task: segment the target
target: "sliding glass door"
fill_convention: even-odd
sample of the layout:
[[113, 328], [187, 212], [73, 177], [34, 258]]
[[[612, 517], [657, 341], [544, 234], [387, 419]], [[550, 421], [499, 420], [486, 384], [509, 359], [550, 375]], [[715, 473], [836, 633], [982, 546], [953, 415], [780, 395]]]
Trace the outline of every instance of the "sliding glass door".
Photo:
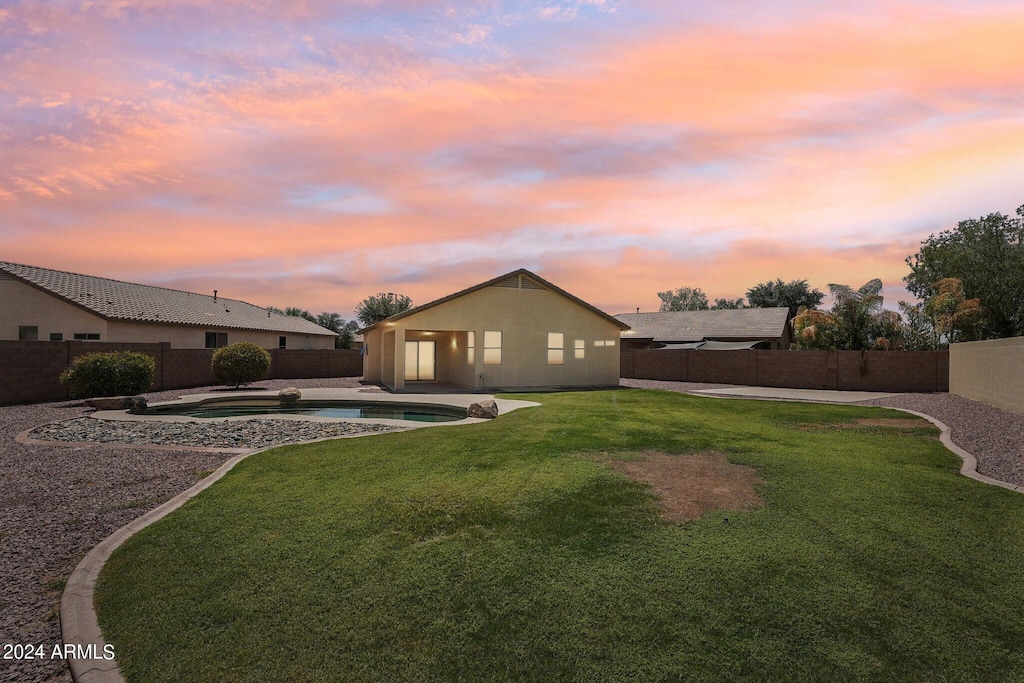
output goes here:
[[435, 381], [435, 341], [406, 341], [405, 381]]

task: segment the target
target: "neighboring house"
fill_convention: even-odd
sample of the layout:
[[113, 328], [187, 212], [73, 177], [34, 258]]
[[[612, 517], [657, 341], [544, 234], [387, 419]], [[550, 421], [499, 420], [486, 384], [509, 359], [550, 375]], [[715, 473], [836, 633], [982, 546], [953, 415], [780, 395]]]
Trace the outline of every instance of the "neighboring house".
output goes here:
[[449, 385], [470, 390], [579, 388], [618, 386], [619, 376], [618, 334], [629, 326], [528, 271], [521, 269], [391, 317], [359, 331], [364, 337], [364, 378], [397, 391], [423, 389], [435, 385]]
[[698, 348], [703, 350], [768, 349], [788, 349], [792, 340], [788, 320], [788, 307], [771, 308], [725, 309], [621, 314], [614, 316], [632, 328], [621, 335], [623, 349]]
[[5, 262], [0, 262], [0, 340], [62, 341], [71, 340], [115, 342], [169, 342], [173, 348], [216, 348], [240, 341], [253, 342], [265, 348], [314, 349], [334, 348], [335, 333], [300, 317], [281, 315], [242, 301], [188, 292]]

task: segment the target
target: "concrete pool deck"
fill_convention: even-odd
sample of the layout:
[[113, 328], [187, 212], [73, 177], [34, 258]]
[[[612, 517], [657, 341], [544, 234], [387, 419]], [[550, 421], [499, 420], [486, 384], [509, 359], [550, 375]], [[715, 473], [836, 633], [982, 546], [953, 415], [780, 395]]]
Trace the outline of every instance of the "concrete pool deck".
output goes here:
[[[364, 403], [416, 404], [463, 408], [488, 399], [495, 401], [500, 415], [522, 408], [540, 406], [535, 402], [500, 398], [484, 394], [393, 394], [385, 392], [369, 392], [361, 388], [309, 388], [301, 390], [302, 394], [300, 401], [350, 401]], [[255, 418], [331, 422], [377, 423], [410, 429], [435, 426], [472, 424], [488, 421], [482, 418], [471, 418], [442, 422], [422, 422], [384, 418], [326, 417], [281, 413], [212, 418], [199, 418], [181, 415], [136, 415], [124, 410], [98, 410], [88, 416], [95, 419], [134, 422], [192, 422], [207, 423], [215, 421], [241, 421]], [[275, 400], [278, 392], [258, 391], [241, 391], [229, 393], [203, 393], [183, 395], [177, 399], [150, 404], [149, 408], [177, 406], [189, 406], [207, 402], [228, 404], [256, 400]]]

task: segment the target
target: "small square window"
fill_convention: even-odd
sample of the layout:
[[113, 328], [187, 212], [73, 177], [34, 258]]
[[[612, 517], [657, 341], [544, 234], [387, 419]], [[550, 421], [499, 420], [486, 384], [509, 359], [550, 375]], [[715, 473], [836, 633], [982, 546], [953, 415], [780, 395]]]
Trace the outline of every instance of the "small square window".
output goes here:
[[100, 340], [100, 333], [74, 333], [73, 336], [74, 340]]
[[210, 332], [206, 332], [205, 348], [221, 348], [227, 345], [227, 333]]
[[279, 336], [279, 348], [282, 349], [286, 349], [287, 347], [287, 337], [285, 336]]
[[585, 341], [578, 339], [574, 341], [574, 358], [578, 360], [585, 358]]
[[38, 341], [38, 326], [19, 326], [19, 341]]
[[63, 334], [61, 333], [50, 333], [50, 341], [63, 341]]

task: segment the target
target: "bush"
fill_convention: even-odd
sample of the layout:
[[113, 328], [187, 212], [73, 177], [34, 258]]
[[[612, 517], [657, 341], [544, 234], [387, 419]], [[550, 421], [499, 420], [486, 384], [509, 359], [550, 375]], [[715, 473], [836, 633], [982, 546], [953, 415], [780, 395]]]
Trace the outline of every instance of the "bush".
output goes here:
[[212, 358], [211, 367], [214, 376], [222, 383], [236, 387], [262, 379], [268, 372], [271, 362], [271, 357], [269, 353], [258, 345], [248, 342], [240, 342], [219, 349], [215, 351]]
[[75, 358], [70, 365], [60, 376], [60, 381], [69, 387], [71, 398], [85, 398], [130, 395], [135, 395], [149, 390], [152, 385], [155, 372], [155, 360], [150, 356], [142, 353], [125, 351], [121, 352], [91, 353]]

